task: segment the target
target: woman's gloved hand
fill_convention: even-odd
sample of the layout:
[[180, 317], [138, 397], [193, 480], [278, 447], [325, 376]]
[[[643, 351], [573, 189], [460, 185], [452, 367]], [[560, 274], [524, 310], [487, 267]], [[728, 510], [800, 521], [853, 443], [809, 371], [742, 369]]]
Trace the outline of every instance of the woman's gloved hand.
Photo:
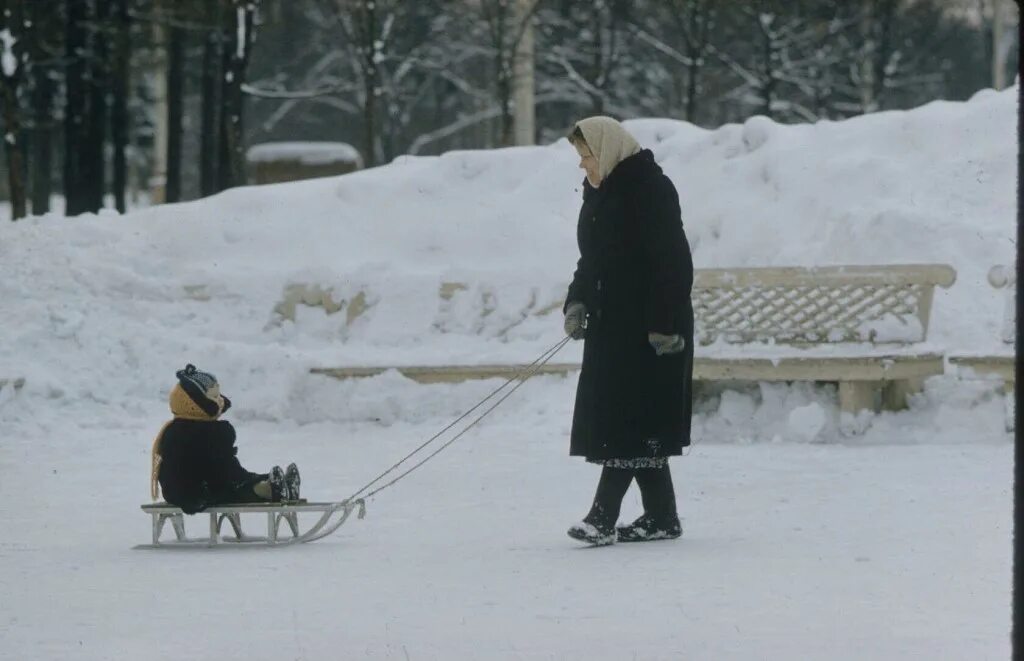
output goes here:
[[574, 340], [579, 340], [585, 338], [586, 319], [587, 313], [585, 305], [579, 302], [572, 302], [566, 309], [564, 321], [564, 330], [566, 334]]
[[686, 345], [685, 339], [679, 334], [669, 335], [653, 332], [648, 332], [648, 339], [650, 344], [658, 356], [669, 354], [673, 354], [681, 352], [685, 349]]

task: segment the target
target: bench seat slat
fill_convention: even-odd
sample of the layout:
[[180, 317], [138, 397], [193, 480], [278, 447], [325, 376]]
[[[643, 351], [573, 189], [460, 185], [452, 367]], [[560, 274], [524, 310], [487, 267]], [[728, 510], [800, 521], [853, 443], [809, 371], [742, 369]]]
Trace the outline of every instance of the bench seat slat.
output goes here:
[[[846, 355], [831, 349], [820, 351], [766, 351], [761, 354], [755, 351], [739, 352], [732, 356], [696, 356], [694, 363], [694, 380], [718, 380], [727, 378], [772, 381], [790, 381], [887, 380], [931, 376], [943, 373], [942, 352], [904, 351], [866, 348], [862, 353]], [[313, 372], [341, 379], [372, 376], [394, 369], [414, 381], [421, 383], [441, 383], [490, 378], [510, 378], [527, 370], [528, 365], [463, 365], [459, 366], [439, 366], [315, 368]], [[578, 363], [549, 363], [537, 370], [537, 374], [566, 375], [581, 369]]]
[[1012, 354], [1003, 354], [999, 355], [958, 355], [949, 357], [950, 363], [962, 368], [974, 371], [978, 375], [984, 376], [993, 375], [999, 376], [1004, 381], [1010, 384], [1015, 383], [1015, 367], [1016, 357]]

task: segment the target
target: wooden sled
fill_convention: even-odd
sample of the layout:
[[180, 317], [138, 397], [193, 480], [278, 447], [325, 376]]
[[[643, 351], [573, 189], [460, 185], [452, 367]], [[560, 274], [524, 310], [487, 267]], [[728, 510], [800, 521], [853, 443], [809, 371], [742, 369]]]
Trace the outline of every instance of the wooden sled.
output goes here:
[[[343, 525], [354, 511], [358, 510], [358, 519], [364, 518], [366, 509], [364, 499], [336, 502], [308, 502], [304, 500], [276, 503], [227, 504], [209, 508], [200, 513], [209, 516], [209, 532], [207, 537], [191, 538], [186, 535], [184, 514], [180, 508], [167, 503], [142, 504], [141, 509], [152, 517], [152, 543], [133, 547], [137, 549], [203, 548], [223, 546], [266, 546], [279, 547], [316, 541], [330, 535]], [[242, 532], [241, 514], [266, 514], [267, 536], [249, 536]], [[300, 513], [316, 513], [320, 515], [317, 521], [303, 532], [298, 518]], [[171, 541], [161, 541], [161, 535], [168, 520], [176, 538]], [[234, 536], [221, 537], [221, 527], [225, 520], [230, 524]], [[280, 537], [282, 521], [286, 523], [290, 536]]]

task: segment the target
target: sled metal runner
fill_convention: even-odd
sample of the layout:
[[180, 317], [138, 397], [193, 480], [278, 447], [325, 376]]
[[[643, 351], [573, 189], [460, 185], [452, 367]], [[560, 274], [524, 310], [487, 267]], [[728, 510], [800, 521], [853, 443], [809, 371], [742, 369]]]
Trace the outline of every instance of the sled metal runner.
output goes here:
[[[308, 502], [304, 501], [223, 505], [208, 508], [201, 513], [209, 516], [209, 531], [207, 537], [191, 538], [186, 535], [184, 514], [180, 508], [166, 503], [142, 504], [141, 509], [152, 517], [152, 544], [135, 546], [136, 549], [207, 548], [222, 546], [259, 546], [282, 547], [316, 541], [336, 532], [356, 510], [360, 519], [364, 518], [366, 509], [364, 498], [334, 502]], [[266, 514], [266, 536], [247, 536], [242, 529], [242, 514]], [[319, 517], [313, 525], [302, 531], [298, 515], [303, 513], [319, 514]], [[173, 532], [174, 540], [160, 541], [168, 521]], [[221, 536], [221, 530], [225, 520], [229, 523], [233, 536]], [[285, 536], [281, 536], [283, 522], [287, 525]]]

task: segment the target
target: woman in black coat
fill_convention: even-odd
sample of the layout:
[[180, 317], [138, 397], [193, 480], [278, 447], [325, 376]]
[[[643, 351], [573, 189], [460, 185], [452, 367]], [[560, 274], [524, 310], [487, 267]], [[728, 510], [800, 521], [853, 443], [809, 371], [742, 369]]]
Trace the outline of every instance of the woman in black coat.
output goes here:
[[[585, 341], [573, 419], [570, 454], [604, 466], [592, 507], [585, 520], [569, 529], [569, 536], [592, 544], [676, 538], [682, 535], [668, 461], [690, 443], [693, 349], [693, 312], [690, 298], [693, 270], [689, 246], [683, 229], [677, 191], [654, 160], [615, 119], [594, 116], [579, 122], [569, 137], [587, 174], [577, 232], [580, 257], [564, 306], [566, 334]], [[631, 525], [616, 528], [622, 499], [635, 477], [640, 489], [645, 513]]]

